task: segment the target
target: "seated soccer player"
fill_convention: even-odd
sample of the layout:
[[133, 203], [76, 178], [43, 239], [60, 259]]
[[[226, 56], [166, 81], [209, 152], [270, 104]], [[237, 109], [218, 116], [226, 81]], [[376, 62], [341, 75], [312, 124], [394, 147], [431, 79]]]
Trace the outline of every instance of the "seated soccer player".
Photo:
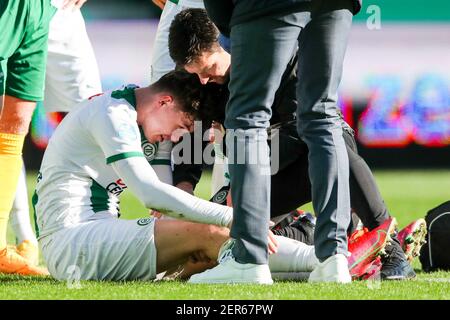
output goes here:
[[[202, 86], [194, 76], [183, 72], [171, 72], [149, 87], [141, 88], [130, 86], [94, 97], [76, 106], [61, 123], [50, 140], [43, 159], [33, 200], [35, 210], [38, 239], [50, 274], [57, 279], [71, 278], [74, 269], [80, 279], [103, 280], [153, 280], [156, 274], [183, 264], [192, 256], [203, 257], [216, 263], [218, 259], [225, 259], [234, 242], [229, 240], [229, 227], [232, 222], [232, 208], [220, 205], [197, 198], [179, 189], [159, 181], [143, 153], [141, 142], [144, 137], [151, 142], [177, 138], [179, 130], [192, 131], [194, 118], [202, 117], [202, 108], [209, 108], [204, 103], [208, 94], [208, 86]], [[311, 271], [317, 263], [313, 247], [294, 240], [282, 237], [273, 237], [272, 243], [270, 265], [273, 272]], [[176, 220], [148, 218], [129, 220], [119, 219], [119, 196], [125, 188], [129, 188], [148, 208], [155, 209]], [[378, 230], [384, 235], [375, 245], [379, 251], [385, 247], [394, 223], [391, 221]], [[353, 250], [352, 259], [366, 255], [366, 238], [362, 237]], [[355, 269], [362, 268], [358, 258]], [[248, 275], [249, 279], [255, 280], [254, 275]]]

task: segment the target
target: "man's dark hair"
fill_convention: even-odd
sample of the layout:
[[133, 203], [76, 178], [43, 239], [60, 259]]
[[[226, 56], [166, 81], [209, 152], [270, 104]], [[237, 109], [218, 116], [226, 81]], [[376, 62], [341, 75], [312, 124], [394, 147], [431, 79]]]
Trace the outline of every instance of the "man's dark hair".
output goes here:
[[[191, 74], [185, 71], [177, 70], [170, 72], [163, 76], [157, 81], [151, 85], [151, 90], [157, 92], [168, 92], [172, 94], [181, 111], [187, 113], [194, 120], [200, 120], [208, 122], [214, 120], [218, 121], [218, 117], [217, 113], [224, 113], [225, 104], [227, 100], [223, 95], [229, 92], [222, 86], [212, 83], [203, 86], [198, 79], [197, 75]], [[221, 112], [218, 111], [220, 108]]]
[[204, 51], [214, 51], [215, 47], [218, 43], [219, 31], [212, 21], [208, 18], [206, 11], [203, 9], [192, 8], [181, 11], [177, 14], [171, 24], [169, 32], [169, 52], [171, 57], [175, 62], [177, 64], [183, 66], [190, 63], [199, 57]]

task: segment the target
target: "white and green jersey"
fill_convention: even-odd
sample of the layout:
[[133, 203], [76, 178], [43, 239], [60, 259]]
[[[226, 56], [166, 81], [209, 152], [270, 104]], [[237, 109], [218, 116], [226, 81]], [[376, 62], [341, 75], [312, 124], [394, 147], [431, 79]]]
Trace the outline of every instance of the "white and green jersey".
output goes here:
[[[33, 200], [37, 235], [39, 239], [62, 229], [72, 227], [84, 222], [100, 219], [119, 217], [119, 196], [128, 185], [132, 191], [147, 207], [156, 209], [173, 217], [186, 220], [225, 226], [230, 225], [232, 218], [232, 209], [200, 199], [160, 181], [150, 164], [159, 164], [170, 161], [170, 153], [165, 150], [158, 150], [158, 145], [149, 144], [141, 133], [137, 124], [136, 100], [133, 86], [128, 86], [123, 89], [110, 92], [94, 97], [76, 106], [59, 125], [50, 140], [43, 159]], [[117, 172], [121, 172], [122, 180]], [[160, 158], [157, 154], [164, 154]]]
[[126, 186], [109, 164], [115, 161], [130, 157], [144, 157], [145, 152], [149, 160], [153, 159], [157, 149], [157, 145], [151, 144], [144, 138], [142, 139], [136, 120], [134, 87], [128, 86], [123, 89], [110, 92], [97, 96], [80, 104], [71, 112], [67, 116], [51, 138], [43, 159], [33, 200], [36, 213], [36, 228], [39, 238], [58, 230], [85, 221], [94, 220], [106, 215], [119, 216], [119, 205], [118, 196], [122, 193]]

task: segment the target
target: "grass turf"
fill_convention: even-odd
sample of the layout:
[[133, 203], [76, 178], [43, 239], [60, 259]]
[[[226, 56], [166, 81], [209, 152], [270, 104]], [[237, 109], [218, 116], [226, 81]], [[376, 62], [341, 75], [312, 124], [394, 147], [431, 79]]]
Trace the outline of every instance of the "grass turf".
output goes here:
[[[420, 264], [416, 259], [414, 266], [418, 274], [415, 280], [403, 282], [379, 282], [363, 281], [344, 286], [329, 284], [310, 284], [303, 282], [276, 282], [272, 287], [247, 285], [190, 285], [179, 282], [161, 282], [155, 283], [133, 282], [104, 282], [82, 281], [77, 289], [76, 284], [56, 281], [50, 278], [30, 277], [23, 277], [0, 275], [0, 299], [170, 299], [247, 299], [251, 300], [262, 299], [309, 299], [403, 299], [407, 300], [420, 299], [450, 299], [450, 272], [438, 272], [427, 274], [420, 272]], [[449, 199], [450, 181], [450, 170], [416, 171], [376, 171], [375, 175], [382, 194], [390, 211], [397, 219], [401, 228], [414, 219], [424, 216], [427, 210]], [[125, 193], [122, 198], [121, 206], [124, 218], [134, 218], [146, 216], [147, 212], [130, 193]], [[209, 197], [209, 175], [205, 175], [195, 192], [204, 199]], [[34, 175], [28, 175], [30, 193], [34, 187]], [[10, 244], [14, 239], [14, 235], [9, 231]], [[311, 206], [307, 205], [302, 208], [311, 211]]]

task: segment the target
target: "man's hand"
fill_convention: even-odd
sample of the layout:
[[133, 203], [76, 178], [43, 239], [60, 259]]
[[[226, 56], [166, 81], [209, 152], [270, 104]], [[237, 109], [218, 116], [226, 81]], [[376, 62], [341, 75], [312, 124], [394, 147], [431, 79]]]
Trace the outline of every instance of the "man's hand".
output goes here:
[[219, 143], [223, 140], [225, 132], [225, 130], [221, 124], [215, 121], [213, 121], [210, 129], [209, 130], [209, 142], [211, 143], [215, 143], [213, 142], [218, 141]]
[[87, 0], [65, 0], [63, 4], [62, 9], [65, 9], [72, 8], [72, 10], [76, 9], [80, 9], [84, 4]]
[[152, 2], [162, 10], [163, 10], [166, 2], [166, 0], [152, 0]]
[[162, 218], [163, 214], [161, 212], [154, 210], [149, 210], [149, 215], [154, 217], [154, 218], [158, 219]]

